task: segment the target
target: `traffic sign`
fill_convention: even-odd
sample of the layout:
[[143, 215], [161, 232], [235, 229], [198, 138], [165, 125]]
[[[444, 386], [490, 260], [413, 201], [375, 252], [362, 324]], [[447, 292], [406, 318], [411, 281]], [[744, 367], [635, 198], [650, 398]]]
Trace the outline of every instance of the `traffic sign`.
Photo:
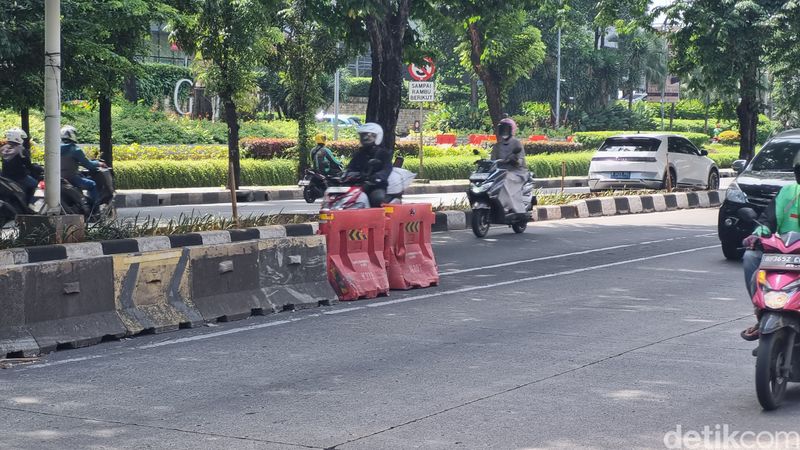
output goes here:
[[435, 101], [435, 82], [431, 82], [411, 81], [409, 88], [409, 101], [414, 102], [431, 102]]
[[428, 63], [427, 65], [421, 67], [414, 64], [409, 64], [408, 69], [409, 73], [412, 79], [416, 81], [425, 81], [430, 80], [433, 76], [436, 70], [433, 60], [429, 57], [425, 57], [424, 61]]

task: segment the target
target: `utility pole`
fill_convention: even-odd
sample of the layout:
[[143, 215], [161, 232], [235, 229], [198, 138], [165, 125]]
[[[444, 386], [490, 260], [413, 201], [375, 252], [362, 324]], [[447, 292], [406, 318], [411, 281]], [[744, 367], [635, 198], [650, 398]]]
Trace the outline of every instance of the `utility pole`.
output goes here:
[[556, 86], [555, 109], [555, 128], [558, 129], [560, 128], [560, 108], [561, 86], [561, 34], [562, 32], [560, 24], [559, 24], [557, 32], [557, 63]]
[[45, 179], [46, 183], [45, 196], [47, 214], [58, 215], [61, 211], [60, 199], [61, 195], [60, 123], [61, 119], [61, 45], [60, 0], [45, 0], [45, 63], [44, 67], [45, 99]]

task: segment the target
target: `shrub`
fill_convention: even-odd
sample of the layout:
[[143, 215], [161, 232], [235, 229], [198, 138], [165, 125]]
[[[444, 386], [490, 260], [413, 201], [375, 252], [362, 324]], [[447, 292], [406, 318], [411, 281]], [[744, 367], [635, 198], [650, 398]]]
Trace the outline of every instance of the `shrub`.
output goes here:
[[648, 130], [654, 130], [656, 126], [645, 106], [638, 102], [631, 111], [621, 104], [614, 104], [609, 107], [590, 114], [585, 113], [580, 116], [580, 131], [586, 131], [611, 130], [616, 129], [639, 130], [643, 131]]
[[[597, 149], [605, 140], [607, 138], [622, 134], [637, 134], [632, 131], [597, 131], [595, 132], [579, 132], [575, 133], [577, 141], [583, 144], [585, 148], [590, 148]], [[708, 136], [702, 133], [670, 132], [664, 132], [664, 134], [676, 134], [685, 137], [695, 144], [698, 148], [708, 142]]]
[[240, 141], [240, 145], [247, 155], [253, 158], [260, 159], [267, 159], [284, 158], [288, 155], [287, 150], [297, 145], [296, 140], [288, 139], [266, 138], [245, 138]]
[[532, 141], [524, 144], [526, 154], [530, 155], [554, 153], [569, 153], [582, 151], [584, 148], [583, 144], [576, 142], [548, 141]]
[[729, 130], [721, 132], [718, 138], [720, 143], [725, 144], [732, 144], [740, 141], [740, 135], [738, 131]]
[[[224, 160], [207, 160], [203, 161], [122, 161], [114, 164], [116, 188], [121, 189], [153, 189], [195, 187], [210, 187], [223, 186], [227, 183], [228, 163]], [[273, 160], [269, 161], [247, 160], [241, 160], [241, 167], [242, 184], [267, 186], [282, 185], [291, 185], [296, 183], [296, 162], [288, 160]]]
[[348, 96], [353, 97], [369, 97], [369, 91], [371, 83], [371, 77], [350, 77], [350, 86]]
[[169, 64], [149, 63], [144, 63], [142, 66], [142, 74], [138, 76], [136, 81], [137, 95], [139, 99], [149, 105], [160, 104], [165, 97], [172, 99], [176, 82], [181, 79], [191, 79], [192, 75], [189, 69], [184, 67]]
[[473, 108], [468, 104], [450, 104], [448, 105], [442, 105], [439, 109], [428, 115], [426, 122], [426, 126], [430, 129], [446, 132], [457, 130], [473, 130], [481, 132], [489, 132], [493, 128], [486, 108]]

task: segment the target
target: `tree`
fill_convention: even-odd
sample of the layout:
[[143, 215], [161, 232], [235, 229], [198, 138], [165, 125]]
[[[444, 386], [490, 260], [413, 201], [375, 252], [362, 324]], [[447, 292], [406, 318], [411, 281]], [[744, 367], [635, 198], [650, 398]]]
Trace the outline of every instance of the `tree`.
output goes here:
[[286, 102], [292, 112], [292, 116], [298, 120], [298, 141], [299, 155], [298, 173], [300, 177], [308, 166], [309, 142], [309, 127], [312, 122], [315, 109], [325, 104], [323, 85], [326, 81], [326, 75], [336, 70], [341, 60], [340, 53], [337, 49], [337, 39], [330, 27], [326, 26], [313, 16], [308, 0], [292, 0], [291, 5], [280, 14], [285, 32], [285, 40], [278, 47], [279, 62], [282, 69], [280, 76], [281, 83], [286, 89]]
[[223, 106], [228, 132], [228, 159], [233, 168], [233, 183], [237, 189], [240, 185], [239, 128], [237, 106], [237, 96], [249, 91], [255, 83], [256, 75], [254, 71], [275, 51], [275, 45], [283, 40], [279, 29], [271, 25], [278, 8], [266, 0], [179, 0], [174, 3], [181, 14], [173, 22], [174, 36], [178, 44], [188, 52], [195, 53], [200, 62], [197, 66], [209, 89], [219, 96]]
[[460, 39], [457, 48], [463, 66], [472, 70], [483, 84], [490, 116], [494, 127], [503, 117], [503, 103], [509, 91], [520, 78], [529, 77], [535, 67], [542, 63], [545, 53], [545, 49], [539, 29], [530, 25], [527, 11], [534, 5], [514, 2], [470, 0], [471, 1], [443, 1], [437, 4], [439, 14], [430, 18], [432, 27], [445, 26]]
[[677, 28], [669, 36], [673, 52], [672, 67], [678, 74], [687, 75], [698, 66], [708, 85], [725, 94], [738, 94], [740, 99], [736, 109], [741, 139], [739, 158], [752, 159], [756, 143], [758, 116], [762, 106], [759, 98], [760, 76], [770, 58], [779, 59], [789, 66], [797, 67], [800, 62], [779, 58], [778, 53], [796, 51], [797, 39], [800, 35], [795, 24], [788, 23], [793, 16], [789, 15], [785, 24], [778, 14], [784, 6], [797, 10], [797, 5], [789, 6], [794, 2], [781, 2], [773, 0], [702, 0], [690, 1], [682, 0], [664, 9], [667, 14], [668, 24]]
[[641, 87], [643, 81], [662, 83], [667, 76], [666, 57], [665, 53], [666, 49], [665, 41], [652, 31], [636, 28], [633, 32], [622, 34], [620, 41], [621, 67], [624, 79], [622, 85], [623, 89], [628, 95], [628, 108], [632, 109], [634, 91]]
[[0, 41], [0, 107], [11, 108], [21, 113], [21, 127], [30, 136], [29, 113], [30, 109], [41, 105], [43, 101], [43, 71], [44, 37], [43, 33], [44, 7], [42, 0], [17, 1], [0, 3]]

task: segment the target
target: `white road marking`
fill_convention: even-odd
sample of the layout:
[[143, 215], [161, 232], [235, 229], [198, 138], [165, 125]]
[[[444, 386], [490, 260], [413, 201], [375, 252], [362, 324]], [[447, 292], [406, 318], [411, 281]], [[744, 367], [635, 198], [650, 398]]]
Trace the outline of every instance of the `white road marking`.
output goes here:
[[642, 242], [630, 244], [626, 244], [595, 249], [536, 258], [521, 260], [465, 269], [455, 269], [440, 273], [441, 276], [458, 274], [510, 266], [520, 264], [543, 261], [600, 252], [634, 247], [654, 244], [699, 237], [707, 237], [714, 236], [714, 234], [707, 234], [705, 235], [689, 236]]
[[[719, 247], [717, 244], [711, 246], [699, 247], [687, 250], [672, 252], [593, 266], [522, 278], [489, 284], [436, 292], [387, 301], [366, 304], [362, 307], [347, 308], [351, 310], [381, 307], [414, 301], [494, 288], [539, 280], [571, 275], [613, 267], [706, 250]], [[215, 332], [171, 340], [158, 342], [134, 347], [130, 350], [144, 350], [203, 340], [255, 330], [273, 327], [288, 324], [326, 315], [326, 313], [317, 313], [302, 317], [257, 324]], [[97, 359], [119, 354], [121, 353], [113, 353], [61, 360], [28, 366], [20, 369], [22, 371], [62, 365], [70, 363]]]

